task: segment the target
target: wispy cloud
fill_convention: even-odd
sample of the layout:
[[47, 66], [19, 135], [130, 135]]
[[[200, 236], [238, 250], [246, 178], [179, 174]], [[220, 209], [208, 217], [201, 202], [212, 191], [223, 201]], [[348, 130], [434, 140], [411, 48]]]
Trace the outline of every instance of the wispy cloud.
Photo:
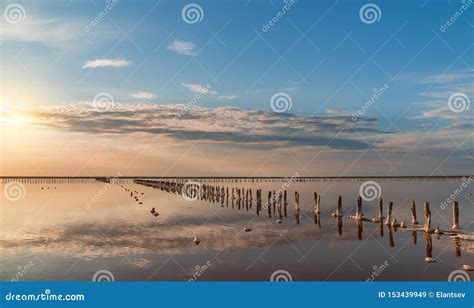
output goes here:
[[204, 85], [200, 84], [182, 83], [181, 84], [182, 86], [195, 94], [208, 94], [220, 100], [232, 100], [237, 98], [240, 96], [234, 95], [217, 95], [219, 94], [216, 90], [211, 90], [211, 85], [209, 84]]
[[133, 98], [148, 100], [155, 99], [158, 97], [156, 94], [149, 92], [138, 92], [133, 94], [132, 95]]
[[427, 84], [443, 84], [457, 82], [472, 78], [474, 77], [474, 71], [470, 70], [462, 70], [464, 71], [460, 71], [451, 73], [447, 73], [432, 75], [427, 77], [420, 80], [420, 83]]
[[217, 97], [219, 98], [217, 99], [224, 100], [222, 99], [232, 100], [237, 98], [240, 96], [234, 95], [222, 95]]
[[217, 94], [217, 92], [213, 90], [211, 90], [211, 86], [209, 84], [205, 85], [200, 84], [182, 83], [181, 82], [181, 86], [182, 86], [188, 90], [196, 94], [207, 94], [205, 93], [213, 94]]
[[196, 51], [197, 46], [193, 43], [188, 41], [174, 40], [169, 46], [168, 44], [168, 49], [173, 51], [179, 54], [189, 56], [194, 56], [198, 54], [197, 49]]
[[78, 104], [74, 108], [64, 109], [44, 109], [35, 116], [39, 125], [51, 126], [72, 131], [94, 134], [121, 134], [142, 133], [155, 134], [178, 140], [185, 140], [206, 143], [222, 143], [233, 144], [237, 142], [256, 147], [275, 147], [282, 143], [292, 146], [319, 146], [336, 149], [366, 149], [375, 145], [369, 140], [375, 140], [375, 136], [382, 134], [376, 128], [377, 120], [365, 118], [355, 122], [348, 116], [303, 116], [268, 112], [257, 110], [249, 110], [232, 107], [221, 107], [213, 109], [205, 108], [186, 108], [183, 104], [158, 105], [115, 104], [113, 111], [101, 113], [96, 111], [87, 104]]
[[96, 59], [94, 60], [90, 60], [86, 61], [82, 67], [83, 68], [90, 68], [109, 67], [124, 67], [129, 65], [133, 62], [123, 59]]

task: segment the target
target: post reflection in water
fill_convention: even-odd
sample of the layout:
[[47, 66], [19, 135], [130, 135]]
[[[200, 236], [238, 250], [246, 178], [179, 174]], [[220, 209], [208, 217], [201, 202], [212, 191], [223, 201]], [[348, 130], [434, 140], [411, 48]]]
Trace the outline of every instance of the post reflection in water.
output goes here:
[[[339, 265], [362, 241], [369, 249], [359, 249], [353, 259], [363, 267], [379, 264], [384, 253], [395, 247], [395, 242], [402, 243], [394, 250], [400, 258], [425, 256], [425, 262], [433, 262], [433, 245], [440, 251], [453, 248], [453, 253], [445, 254], [442, 262], [435, 262], [426, 273], [421, 267], [408, 273], [410, 280], [443, 280], [446, 272], [469, 263], [469, 254], [472, 249], [466, 241], [452, 235], [467, 229], [452, 230], [446, 228], [446, 215], [451, 216], [451, 211], [442, 212], [432, 218], [434, 226], [442, 226], [433, 230], [419, 225], [414, 213], [415, 203], [407, 205], [395, 195], [385, 194], [385, 214], [381, 199], [366, 203], [358, 197], [356, 206], [353, 202], [341, 202], [350, 199], [360, 186], [356, 183], [346, 192], [340, 191], [347, 186], [335, 186], [331, 193], [317, 194], [313, 190], [324, 191], [330, 186], [294, 184], [291, 190], [277, 190], [276, 185], [270, 183], [257, 187], [253, 184], [216, 186], [201, 184], [203, 190], [194, 192], [183, 183], [156, 182], [146, 180], [137, 185], [119, 185], [104, 183], [98, 185], [64, 184], [54, 191], [54, 206], [40, 212], [37, 222], [28, 218], [33, 205], [52, 198], [49, 192], [34, 185], [28, 186], [27, 199], [4, 208], [2, 227], [5, 232], [0, 234], [1, 262], [10, 271], [1, 275], [5, 280], [14, 272], [20, 262], [18, 256], [29, 258], [37, 255], [51, 261], [50, 266], [26, 279], [69, 279], [60, 264], [67, 264], [68, 258], [78, 264], [71, 273], [77, 279], [88, 279], [83, 273], [94, 272], [105, 264], [121, 277], [133, 280], [147, 279], [154, 272], [145, 269], [163, 268], [152, 280], [179, 280], [188, 275], [187, 270], [211, 260], [215, 254], [222, 261], [206, 273], [202, 280], [238, 280], [243, 278], [251, 280], [265, 280], [275, 267], [288, 269], [296, 280], [353, 279], [365, 279], [358, 269], [352, 269], [350, 264]], [[300, 250], [310, 262], [317, 261], [324, 265], [316, 274], [291, 258], [280, 258], [281, 254], [290, 254]], [[384, 272], [383, 280], [407, 278], [401, 275], [404, 264], [400, 262]], [[469, 225], [465, 217], [472, 216], [471, 208], [460, 204], [459, 222], [461, 228]], [[174, 269], [162, 266], [163, 260], [173, 255], [182, 266]], [[108, 192], [92, 203], [85, 199], [102, 192], [106, 186]], [[419, 231], [426, 235], [426, 247], [417, 245]], [[28, 225], [29, 230], [19, 230], [20, 224]], [[148, 215], [152, 208], [161, 215]], [[388, 240], [378, 241], [386, 235], [385, 227], [388, 233]], [[192, 241], [196, 236], [200, 241], [199, 246]], [[136, 271], [138, 266], [144, 271], [141, 275]], [[54, 274], [42, 277], [48, 270]], [[412, 184], [408, 185], [399, 191], [406, 191]], [[337, 231], [330, 220], [335, 219]], [[437, 231], [435, 244], [431, 239]], [[7, 236], [19, 235], [19, 240]], [[325, 249], [311, 249], [319, 245]], [[235, 269], [229, 272], [229, 263]], [[414, 245], [404, 245], [406, 240]], [[393, 211], [387, 211], [391, 203]], [[461, 249], [469, 252], [461, 255]], [[45, 226], [39, 222], [49, 222]]]

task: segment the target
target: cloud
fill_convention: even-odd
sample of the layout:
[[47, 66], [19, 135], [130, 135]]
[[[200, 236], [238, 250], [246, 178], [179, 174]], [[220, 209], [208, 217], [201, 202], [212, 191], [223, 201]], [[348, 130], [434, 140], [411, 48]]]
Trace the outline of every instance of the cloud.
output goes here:
[[237, 98], [240, 96], [234, 95], [220, 95], [222, 96], [218, 96], [218, 99], [222, 100], [223, 99], [232, 100]]
[[148, 92], [139, 92], [132, 94], [132, 97], [139, 99], [149, 100], [154, 99], [156, 99], [158, 96], [156, 94]]
[[133, 62], [122, 59], [97, 59], [95, 60], [90, 60], [86, 61], [82, 67], [83, 68], [89, 68], [108, 67], [122, 67], [130, 65]]
[[237, 98], [240, 96], [234, 95], [218, 95], [218, 92], [214, 90], [211, 90], [211, 85], [209, 84], [204, 85], [200, 84], [181, 83], [181, 85], [187, 89], [188, 90], [196, 94], [201, 94], [199, 95], [207, 94], [211, 95], [215, 97], [220, 100], [232, 100]]
[[429, 76], [420, 80], [420, 83], [427, 84], [443, 84], [456, 82], [472, 78], [474, 77], [473, 72], [472, 70], [462, 70], [464, 71], [460, 71], [451, 73], [446, 73], [434, 75]]
[[197, 46], [193, 43], [188, 41], [174, 40], [169, 46], [168, 44], [168, 49], [173, 51], [179, 54], [189, 56], [194, 56], [198, 54], [199, 53], [195, 50]]
[[40, 43], [51, 46], [57, 47], [64, 46], [64, 44], [77, 38], [77, 33], [80, 28], [80, 22], [67, 22], [55, 19], [41, 19], [34, 16], [29, 16], [22, 22], [17, 24], [3, 23], [1, 28], [0, 26], [0, 39], [7, 41], [14, 41]]
[[196, 94], [207, 94], [207, 93], [216, 95], [217, 93], [218, 92], [211, 90], [211, 85], [209, 84], [204, 85], [198, 84], [182, 83], [180, 84], [188, 90]]
[[283, 144], [290, 146], [321, 146], [336, 149], [366, 149], [376, 145], [369, 141], [382, 133], [375, 128], [378, 120], [366, 118], [362, 118], [354, 122], [350, 116], [306, 116], [276, 113], [257, 110], [248, 110], [234, 107], [204, 108], [190, 107], [184, 104], [162, 105], [141, 105], [117, 103], [112, 111], [100, 113], [95, 111], [89, 104], [81, 103], [69, 108], [44, 108], [36, 113], [36, 124], [90, 134], [125, 134], [141, 133], [159, 135], [176, 140], [184, 140], [212, 144], [220, 143], [225, 144], [232, 144], [239, 143], [256, 147], [277, 147]]

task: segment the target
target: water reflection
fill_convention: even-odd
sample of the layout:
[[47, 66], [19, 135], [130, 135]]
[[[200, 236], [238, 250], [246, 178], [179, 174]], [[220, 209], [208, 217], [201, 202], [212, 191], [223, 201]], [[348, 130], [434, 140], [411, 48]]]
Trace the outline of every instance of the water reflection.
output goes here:
[[[397, 197], [397, 191], [407, 191], [410, 187], [401, 186], [384, 199], [393, 201], [387, 217], [383, 217], [383, 202], [362, 203], [360, 207], [354, 195], [358, 186], [351, 188], [295, 184], [292, 191], [278, 191], [269, 183], [257, 188], [249, 184], [239, 187], [220, 186], [208, 190], [210, 194], [203, 199], [189, 201], [184, 199], [176, 186], [169, 191], [137, 185], [114, 186], [96, 202], [88, 202], [102, 188], [96, 185], [59, 185], [57, 190], [44, 190], [34, 185], [28, 186], [27, 198], [13, 205], [3, 206], [0, 262], [8, 269], [0, 274], [2, 279], [9, 279], [21, 260], [38, 257], [52, 262], [46, 267], [30, 273], [27, 279], [88, 279], [80, 274], [104, 267], [123, 272], [124, 279], [145, 280], [154, 272], [160, 273], [150, 279], [187, 279], [182, 269], [192, 269], [195, 264], [204, 264], [211, 259], [214, 269], [205, 275], [204, 280], [266, 280], [269, 272], [279, 268], [291, 270], [295, 280], [365, 280], [368, 274], [364, 270], [395, 256], [400, 262], [393, 262], [380, 279], [445, 280], [446, 273], [470, 263], [473, 253], [472, 242], [451, 237], [447, 234], [438, 234], [433, 244], [432, 235], [412, 221], [413, 211], [409, 204]], [[447, 225], [451, 212], [433, 211], [433, 225]], [[461, 204], [460, 226], [468, 226], [473, 210]], [[436, 262], [426, 271], [423, 262], [434, 261], [438, 258], [441, 253], [444, 262]], [[179, 266], [171, 268], [164, 258], [172, 258]], [[425, 236], [426, 245], [417, 245], [418, 236]], [[198, 235], [201, 243], [196, 246], [192, 240]], [[358, 266], [345, 262], [348, 255]], [[406, 226], [402, 225], [403, 220], [412, 222]]]

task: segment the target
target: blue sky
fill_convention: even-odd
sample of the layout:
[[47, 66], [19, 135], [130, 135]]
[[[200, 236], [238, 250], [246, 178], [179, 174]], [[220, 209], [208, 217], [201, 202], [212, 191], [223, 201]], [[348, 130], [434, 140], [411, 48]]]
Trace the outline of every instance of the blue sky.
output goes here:
[[[105, 10], [107, 1], [2, 1], [2, 9], [13, 3], [20, 4], [26, 14], [19, 24], [2, 21], [1, 40], [2, 60], [3, 108], [25, 103], [30, 108], [46, 105], [73, 105], [92, 100], [99, 93], [109, 93], [115, 103], [161, 105], [189, 103], [204, 86], [209, 85], [208, 93], [196, 103], [201, 108], [233, 107], [273, 112], [269, 101], [277, 93], [286, 93], [291, 99], [291, 109], [285, 110], [288, 114], [300, 116], [351, 116], [370, 100], [375, 90], [387, 86], [387, 90], [362, 113], [364, 118], [377, 120], [379, 133], [397, 133], [422, 132], [436, 123], [437, 128], [467, 125], [473, 118], [470, 110], [455, 115], [447, 110], [449, 97], [454, 93], [462, 93], [472, 98], [473, 66], [473, 9], [470, 2], [429, 0], [425, 1], [267, 1], [118, 1], [97, 24], [86, 29], [92, 20]], [[195, 3], [202, 11], [202, 20], [188, 24], [182, 17], [183, 6]], [[378, 18], [374, 23], [362, 22], [359, 12], [364, 4], [373, 4], [379, 9]], [[284, 10], [285, 2], [288, 8], [273, 26], [264, 31], [263, 26]], [[461, 144], [469, 133], [457, 129], [453, 136]], [[442, 29], [443, 25], [462, 9], [463, 4], [467, 6], [452, 24]], [[472, 150], [472, 141], [461, 145], [464, 152]]]

